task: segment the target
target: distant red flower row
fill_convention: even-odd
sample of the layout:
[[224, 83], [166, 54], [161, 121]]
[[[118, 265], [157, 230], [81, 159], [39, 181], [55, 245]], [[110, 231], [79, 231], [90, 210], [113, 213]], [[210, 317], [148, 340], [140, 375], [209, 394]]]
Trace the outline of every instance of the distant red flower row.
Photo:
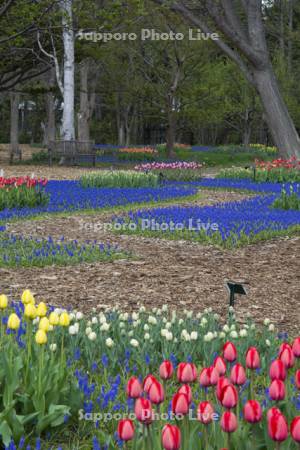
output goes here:
[[39, 178], [32, 178], [27, 176], [25, 177], [14, 177], [8, 178], [0, 177], [0, 188], [8, 188], [19, 187], [23, 186], [29, 188], [31, 188], [39, 185], [44, 188], [47, 184], [48, 180], [44, 178], [43, 179]]
[[292, 157], [289, 159], [283, 159], [279, 158], [272, 161], [266, 161], [268, 162], [263, 161], [255, 160], [256, 167], [262, 168], [265, 169], [270, 170], [274, 168], [296, 169], [300, 169], [300, 161], [295, 158], [297, 157]]

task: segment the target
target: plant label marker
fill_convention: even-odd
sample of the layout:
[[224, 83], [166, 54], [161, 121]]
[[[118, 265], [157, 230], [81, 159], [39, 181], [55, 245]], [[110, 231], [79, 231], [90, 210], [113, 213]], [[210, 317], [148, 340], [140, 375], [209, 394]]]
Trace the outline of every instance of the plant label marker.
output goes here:
[[247, 295], [247, 292], [245, 288], [242, 283], [231, 281], [226, 281], [226, 286], [229, 292], [229, 306], [235, 307], [235, 294], [243, 295]]

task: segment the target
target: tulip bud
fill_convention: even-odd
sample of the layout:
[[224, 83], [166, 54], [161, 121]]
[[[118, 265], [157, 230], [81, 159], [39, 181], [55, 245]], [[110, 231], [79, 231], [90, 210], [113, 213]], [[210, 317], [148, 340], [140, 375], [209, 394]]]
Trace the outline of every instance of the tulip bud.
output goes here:
[[269, 394], [272, 400], [277, 401], [283, 400], [285, 397], [285, 385], [283, 381], [278, 379], [276, 379], [272, 381], [272, 382], [269, 389]]
[[226, 411], [222, 414], [221, 419], [221, 427], [223, 431], [227, 433], [231, 433], [237, 430], [238, 425], [237, 418], [235, 414], [229, 411]]
[[223, 355], [224, 359], [228, 361], [228, 362], [232, 362], [236, 360], [237, 356], [237, 350], [235, 346], [232, 342], [228, 341], [230, 342], [226, 342], [223, 347]]
[[117, 431], [118, 435], [121, 440], [126, 442], [127, 441], [132, 440], [134, 436], [134, 427], [133, 422], [129, 419], [123, 419], [119, 421]]
[[192, 363], [183, 363], [185, 362], [178, 364], [177, 374], [177, 378], [179, 382], [184, 383], [190, 383], [194, 382], [197, 378], [197, 373], [196, 366]]
[[300, 358], [300, 337], [298, 337], [293, 341], [292, 348], [293, 352], [295, 357]]
[[126, 389], [127, 396], [130, 398], [138, 398], [141, 396], [142, 392], [142, 387], [140, 382], [137, 377], [132, 377], [128, 380], [127, 384]]
[[284, 344], [283, 348], [282, 349], [279, 354], [279, 358], [284, 364], [287, 369], [292, 368], [295, 362], [295, 360], [294, 354], [292, 350], [292, 349], [289, 344]]
[[276, 408], [271, 408], [267, 415], [268, 427], [268, 432], [271, 439], [277, 442], [281, 442], [287, 439], [288, 435], [288, 427], [287, 422], [285, 418], [280, 411]]
[[184, 415], [188, 414], [189, 410], [189, 403], [188, 396], [185, 394], [181, 393], [177, 393], [173, 396], [172, 401], [172, 411], [175, 415], [180, 414]]
[[172, 376], [174, 371], [173, 366], [171, 362], [167, 360], [165, 360], [160, 366], [159, 370], [160, 378], [164, 380], [170, 379]]
[[242, 365], [238, 363], [234, 365], [231, 370], [230, 378], [233, 384], [240, 385], [241, 385], [245, 384], [247, 377], [246, 379], [246, 374], [244, 369]]
[[23, 304], [27, 304], [32, 303], [30, 304], [35, 304], [35, 300], [33, 295], [32, 295], [31, 291], [27, 289], [28, 290], [24, 290], [23, 294], [22, 292], [21, 300]]
[[59, 315], [55, 312], [51, 312], [49, 316], [49, 321], [51, 325], [55, 326], [59, 324]]
[[36, 312], [38, 317], [42, 317], [46, 316], [47, 311], [47, 307], [45, 303], [44, 302], [40, 302], [37, 307]]
[[162, 385], [156, 379], [151, 385], [149, 389], [148, 394], [150, 401], [154, 404], [159, 404], [163, 402], [164, 400], [164, 390]]
[[280, 359], [276, 359], [271, 363], [269, 371], [270, 380], [279, 379], [283, 381], [285, 380], [287, 375], [286, 373], [286, 369], [284, 364]]
[[39, 329], [44, 330], [42, 331], [48, 332], [50, 327], [50, 324], [48, 318], [44, 317], [39, 321]]
[[243, 412], [245, 420], [250, 423], [258, 423], [262, 418], [262, 409], [260, 403], [254, 400], [248, 400], [244, 406], [243, 411]]
[[238, 401], [238, 394], [236, 389], [233, 385], [229, 384], [228, 386], [223, 387], [222, 391], [221, 392], [220, 401], [223, 407], [228, 408], [232, 408], [236, 406]]
[[291, 423], [290, 429], [292, 437], [297, 443], [300, 443], [300, 416], [298, 416], [293, 419]]
[[249, 369], [256, 369], [260, 368], [260, 357], [257, 349], [255, 348], [257, 347], [251, 347], [247, 350], [246, 357], [246, 367]]
[[139, 398], [136, 400], [135, 407], [135, 415], [137, 420], [147, 425], [151, 424], [153, 420], [153, 412], [151, 402], [147, 399], [143, 398]]
[[168, 424], [166, 425], [165, 425], [162, 431], [162, 445], [165, 450], [179, 450], [181, 445], [181, 432], [179, 428], [175, 425], [172, 425]]
[[25, 305], [24, 312], [24, 316], [32, 320], [36, 318], [36, 307], [31, 303], [29, 303]]
[[230, 385], [230, 383], [229, 379], [225, 377], [220, 377], [218, 381], [216, 387], [216, 395], [219, 401], [220, 401], [221, 397], [221, 393], [224, 387]]
[[215, 368], [219, 374], [220, 376], [224, 376], [226, 372], [226, 364], [224, 360], [221, 356], [219, 356], [214, 360], [214, 364], [213, 364]]
[[8, 318], [7, 326], [9, 329], [16, 330], [20, 327], [20, 320], [18, 316], [14, 313], [12, 313]]
[[62, 313], [60, 316], [59, 321], [59, 325], [64, 327], [68, 327], [70, 323], [70, 319], [68, 313]]
[[39, 329], [36, 333], [35, 338], [36, 343], [40, 345], [46, 344], [47, 340], [47, 336], [44, 330]]
[[4, 295], [0, 295], [0, 309], [6, 309], [8, 305], [8, 300], [7, 296], [3, 294]]
[[188, 396], [189, 405], [192, 401], [192, 390], [190, 386], [186, 384], [184, 384], [178, 389], [177, 393], [182, 393]]
[[197, 419], [202, 423], [206, 425], [212, 422], [213, 420], [214, 409], [211, 403], [207, 401], [203, 401], [198, 405], [197, 412]]
[[151, 374], [150, 374], [146, 376], [143, 383], [143, 390], [147, 393], [148, 393], [151, 386], [154, 381], [157, 381], [155, 377]]

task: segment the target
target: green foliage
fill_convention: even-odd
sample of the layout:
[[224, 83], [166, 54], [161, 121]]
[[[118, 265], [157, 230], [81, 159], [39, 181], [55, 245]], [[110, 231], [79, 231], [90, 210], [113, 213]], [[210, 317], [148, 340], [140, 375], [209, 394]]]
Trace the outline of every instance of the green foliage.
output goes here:
[[89, 187], [154, 187], [158, 185], [159, 181], [158, 175], [151, 173], [141, 173], [133, 171], [103, 171], [88, 173], [82, 176], [80, 180], [82, 186], [86, 188]]
[[290, 191], [287, 191], [284, 186], [283, 188], [280, 195], [274, 202], [272, 206], [274, 208], [286, 210], [300, 210], [300, 190], [298, 185], [296, 190], [294, 190], [294, 186], [290, 185], [289, 190]]
[[0, 188], [0, 211], [7, 208], [16, 208], [29, 207], [44, 206], [48, 204], [49, 200], [49, 195], [44, 192], [45, 191], [37, 187], [35, 188], [28, 188], [23, 185], [23, 186], [8, 188]]
[[[270, 170], [260, 168], [256, 168], [255, 177], [255, 181], [260, 182], [300, 182], [300, 169], [274, 168]], [[243, 179], [250, 178], [254, 179], [254, 170], [251, 168], [228, 168], [220, 170], [217, 176], [218, 178], [222, 178]]]

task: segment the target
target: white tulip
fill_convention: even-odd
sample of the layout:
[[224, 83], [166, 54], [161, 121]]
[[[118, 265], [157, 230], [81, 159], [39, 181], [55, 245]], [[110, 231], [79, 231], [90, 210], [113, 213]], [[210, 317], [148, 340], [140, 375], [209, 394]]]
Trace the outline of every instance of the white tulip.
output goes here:
[[149, 325], [147, 324], [145, 324], [143, 328], [145, 332], [146, 331], [149, 331], [150, 329]]
[[223, 326], [223, 331], [226, 333], [228, 333], [230, 330], [229, 326], [226, 324]]
[[139, 310], [140, 313], [145, 313], [146, 309], [144, 306], [141, 306]]
[[269, 339], [268, 338], [265, 342], [268, 347], [272, 346], [271, 345], [271, 343]]
[[70, 335], [74, 335], [78, 334], [78, 330], [77, 327], [74, 326], [74, 325], [70, 325], [68, 330]]
[[234, 339], [238, 338], [238, 333], [234, 330], [230, 332], [230, 337]]
[[119, 322], [119, 328], [121, 329], [125, 328], [125, 323], [123, 322]]
[[240, 337], [246, 337], [247, 335], [248, 334], [246, 329], [241, 329], [239, 335], [240, 333]]
[[105, 342], [106, 346], [110, 348], [114, 346], [114, 342], [111, 338], [107, 338]]
[[269, 331], [272, 332], [275, 330], [275, 325], [274, 324], [270, 324], [268, 328]]
[[92, 319], [92, 324], [97, 324], [98, 322], [97, 316], [96, 318], [95, 315]]
[[263, 323], [264, 323], [265, 326], [268, 326], [270, 323], [271, 322], [269, 318], [265, 318]]
[[135, 339], [131, 339], [130, 341], [130, 345], [132, 345], [134, 347], [138, 347], [139, 346], [139, 342]]
[[50, 347], [50, 351], [55, 352], [57, 349], [57, 344], [56, 343], [52, 343], [51, 345], [50, 343], [49, 349]]
[[172, 326], [173, 325], [169, 322], [166, 322], [165, 327], [165, 328], [169, 330]]
[[205, 342], [209, 342], [213, 340], [214, 338], [214, 334], [212, 332], [208, 332], [205, 336], [204, 334], [204, 340]]
[[92, 332], [88, 335], [88, 339], [92, 341], [95, 341], [97, 337], [97, 334], [94, 332]]
[[132, 316], [133, 321], [139, 320], [138, 319], [139, 317], [138, 313], [134, 312], [133, 311]]
[[162, 307], [162, 311], [165, 312], [169, 311], [168, 310], [168, 305], [166, 304], [165, 303]]
[[131, 330], [128, 332], [128, 336], [131, 337], [132, 337], [134, 333], [133, 330]]
[[173, 336], [172, 332], [168, 331], [165, 337], [167, 341], [172, 341], [173, 340]]
[[226, 335], [223, 331], [219, 333], [219, 337], [220, 339], [224, 339], [226, 336]]
[[108, 331], [110, 327], [110, 326], [111, 325], [106, 322], [104, 323], [100, 326], [100, 331]]
[[165, 337], [168, 332], [168, 330], [166, 329], [161, 329], [161, 332], [160, 333], [162, 337]]
[[145, 333], [144, 338], [144, 340], [150, 340], [150, 334], [149, 333]]
[[196, 331], [192, 331], [190, 335], [192, 341], [193, 340], [197, 340], [198, 338], [198, 333]]
[[92, 328], [91, 327], [87, 327], [85, 331], [86, 335], [88, 335], [92, 332]]
[[79, 321], [83, 319], [83, 313], [79, 311], [80, 312], [77, 312], [75, 317], [77, 318], [75, 319]]
[[180, 325], [184, 323], [184, 321], [181, 317], [178, 322], [179, 326]]

